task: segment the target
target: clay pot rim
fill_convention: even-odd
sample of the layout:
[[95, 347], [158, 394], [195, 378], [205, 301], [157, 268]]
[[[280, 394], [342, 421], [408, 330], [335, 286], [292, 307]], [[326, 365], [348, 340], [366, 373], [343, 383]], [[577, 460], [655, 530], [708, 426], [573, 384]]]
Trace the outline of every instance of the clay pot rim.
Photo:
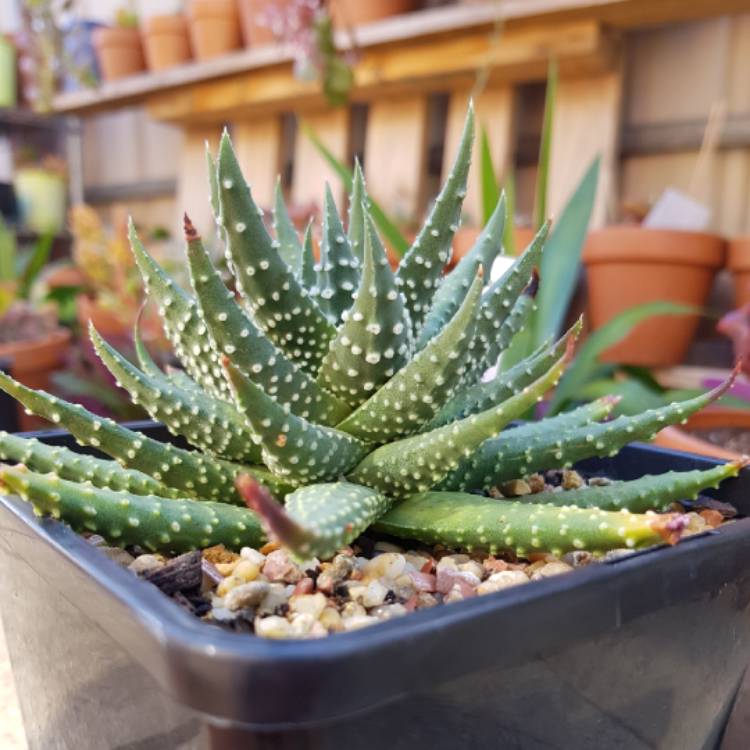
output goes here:
[[93, 32], [93, 41], [96, 46], [131, 45], [140, 45], [140, 28], [135, 28], [110, 26], [97, 28]]
[[43, 337], [35, 339], [0, 344], [0, 358], [8, 357], [10, 358], [25, 354], [30, 351], [65, 344], [69, 342], [72, 335], [69, 329], [61, 327]]
[[[651, 229], [633, 225], [615, 225], [590, 232], [583, 254], [583, 262], [588, 265], [603, 263], [625, 263], [640, 264], [700, 266], [710, 268], [719, 268], [724, 265], [726, 241], [720, 235], [704, 232], [695, 232], [683, 230]], [[601, 239], [609, 236], [615, 238], [615, 245], [605, 245]], [[632, 237], [633, 242], [628, 244], [627, 249], [622, 246], [624, 240]], [[601, 244], [596, 247], [592, 246], [591, 239], [599, 239]], [[642, 242], [645, 233], [653, 242]], [[653, 243], [660, 238], [667, 241]]]
[[235, 0], [207, 0], [191, 0], [186, 11], [189, 18], [194, 21], [206, 18], [234, 18], [239, 25], [239, 10]]
[[142, 32], [144, 36], [169, 33], [173, 33], [183, 35], [187, 35], [188, 31], [188, 21], [185, 15], [181, 13], [165, 14], [152, 16], [144, 20]]
[[729, 407], [713, 406], [703, 410], [689, 417], [686, 423], [685, 428], [689, 430], [702, 429], [727, 428], [739, 428], [750, 429], [750, 409], [744, 409], [733, 407]]

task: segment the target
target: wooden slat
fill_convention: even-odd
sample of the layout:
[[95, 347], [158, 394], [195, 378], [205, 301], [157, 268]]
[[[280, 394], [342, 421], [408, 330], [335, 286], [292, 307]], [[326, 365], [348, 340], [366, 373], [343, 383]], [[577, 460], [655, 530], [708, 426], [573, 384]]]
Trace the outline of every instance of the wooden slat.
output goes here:
[[205, 144], [207, 140], [213, 150], [217, 149], [220, 132], [215, 126], [196, 126], [185, 129], [182, 151], [178, 162], [177, 191], [176, 205], [178, 214], [187, 212], [194, 224], [202, 234], [211, 237], [215, 234], [215, 227], [208, 198], [209, 188], [206, 165]]
[[421, 218], [425, 174], [427, 109], [427, 96], [416, 97], [384, 99], [372, 103], [369, 110], [364, 158], [368, 189], [371, 195], [378, 200], [389, 215], [399, 222], [409, 224]]
[[233, 123], [231, 130], [236, 153], [246, 179], [251, 186], [254, 198], [259, 205], [269, 209], [273, 204], [273, 194], [275, 182], [280, 169], [281, 122], [279, 117], [269, 117], [267, 118], [241, 121]]
[[304, 132], [305, 127], [311, 129], [337, 159], [346, 162], [349, 152], [349, 111], [343, 108], [307, 113], [297, 133], [295, 145], [293, 170], [292, 201], [299, 206], [315, 204], [318, 208], [322, 207], [324, 183], [329, 183], [340, 209], [344, 208], [345, 190], [339, 177], [320, 154], [311, 140]]
[[[482, 129], [486, 129], [494, 164], [498, 176], [504, 176], [512, 158], [514, 136], [515, 94], [512, 86], [495, 86], [486, 89], [479, 94], [474, 102], [475, 106], [477, 127], [472, 169], [464, 203], [465, 222], [477, 226], [481, 225], [482, 213], [479, 148]], [[443, 180], [447, 177], [457, 150], [463, 126], [470, 91], [465, 89], [451, 93], [449, 106], [443, 160]]]
[[[610, 67], [612, 58], [612, 39], [595, 22], [581, 21], [547, 27], [531, 27], [505, 31], [500, 44], [485, 29], [438, 38], [424, 43], [377, 47], [363, 50], [355, 67], [356, 85], [351, 96], [356, 100], [367, 100], [385, 95], [443, 90], [447, 87], [473, 85], [477, 70], [487, 66], [492, 78], [498, 77], [505, 81], [543, 79], [549, 58], [552, 54], [559, 60], [562, 72], [581, 74], [599, 72]], [[171, 121], [207, 121], [234, 117], [242, 111], [252, 116], [291, 109], [321, 107], [322, 97], [318, 83], [295, 80], [290, 64], [242, 72], [223, 79], [197, 83], [174, 90], [153, 93], [147, 100], [153, 118]]]
[[583, 79], [561, 79], [558, 86], [553, 128], [552, 153], [550, 167], [548, 208], [552, 218], [558, 217], [584, 173], [597, 155], [601, 157], [597, 198], [592, 215], [590, 228], [602, 227], [608, 215], [615, 212], [617, 199], [617, 175], [622, 89], [622, 74], [619, 70]]

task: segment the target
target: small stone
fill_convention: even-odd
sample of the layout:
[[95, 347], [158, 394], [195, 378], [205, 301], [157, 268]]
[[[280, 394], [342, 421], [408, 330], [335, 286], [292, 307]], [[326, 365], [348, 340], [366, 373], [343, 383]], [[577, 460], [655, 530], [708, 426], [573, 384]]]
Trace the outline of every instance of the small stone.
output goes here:
[[503, 499], [504, 495], [497, 486], [491, 486], [488, 491], [489, 496], [494, 499]]
[[124, 567], [129, 567], [135, 558], [125, 550], [118, 547], [104, 546], [99, 546], [98, 549], [102, 551], [110, 560]]
[[[466, 597], [464, 594], [464, 590], [460, 587], [457, 583], [444, 597], [443, 602], [447, 604], [463, 601]], [[473, 589], [471, 595], [474, 596], [477, 595]]]
[[537, 473], [530, 476], [526, 479], [526, 481], [530, 489], [532, 494], [535, 494], [544, 491], [546, 487], [546, 484], [543, 476]]
[[562, 483], [562, 487], [566, 490], [577, 489], [583, 487], [585, 483], [582, 477], [575, 470], [563, 470]]
[[316, 620], [311, 614], [305, 613], [299, 613], [292, 617], [291, 622], [291, 635], [298, 637], [303, 637], [308, 635], [311, 631]]
[[531, 576], [532, 580], [537, 580], [567, 573], [573, 570], [572, 566], [564, 562], [557, 560], [559, 561], [550, 562], [546, 563]]
[[276, 639], [283, 639], [292, 636], [292, 628], [291, 624], [286, 618], [278, 616], [270, 616], [268, 617], [256, 617], [254, 621], [255, 634], [261, 637]]
[[588, 484], [591, 486], [608, 486], [612, 484], [612, 480], [608, 478], [604, 477], [593, 477], [588, 480]]
[[132, 561], [128, 566], [131, 571], [139, 575], [152, 570], [163, 567], [165, 563], [164, 559], [161, 555], [151, 554], [145, 554], [139, 556]]
[[257, 550], [249, 547], [243, 547], [240, 552], [240, 556], [242, 559], [257, 563], [261, 568], [264, 562], [265, 562], [266, 556]]
[[378, 580], [372, 580], [367, 586], [360, 602], [367, 608], [376, 607], [380, 605], [384, 602], [389, 589]]
[[404, 555], [408, 565], [412, 566], [416, 571], [424, 573], [431, 573], [434, 569], [436, 563], [432, 558], [427, 555], [418, 553], [406, 553]]
[[296, 583], [303, 577], [303, 573], [299, 568], [291, 559], [285, 550], [279, 549], [271, 552], [267, 556], [262, 569], [263, 574], [269, 581], [276, 582]]
[[528, 483], [522, 479], [515, 479], [517, 480], [512, 480], [503, 484], [501, 488], [503, 493], [507, 497], [517, 497], [531, 494], [532, 491]]
[[417, 591], [432, 592], [436, 591], [436, 576], [429, 573], [418, 572], [410, 572], [409, 575], [414, 586]]
[[237, 564], [232, 574], [234, 576], [241, 579], [246, 582], [254, 581], [260, 575], [260, 565], [256, 562], [244, 559], [241, 559]]
[[319, 618], [319, 623], [325, 627], [329, 632], [338, 632], [343, 630], [343, 621], [341, 615], [335, 608], [329, 606], [324, 609]]
[[470, 573], [476, 577], [481, 580], [484, 575], [484, 570], [483, 565], [474, 560], [470, 560], [469, 562], [463, 563], [458, 566], [459, 571], [466, 572]]
[[231, 575], [239, 561], [239, 557], [237, 560], [231, 562], [225, 563], [216, 563], [215, 567], [219, 573], [225, 577]]
[[366, 564], [363, 572], [366, 578], [384, 578], [388, 580], [393, 580], [403, 573], [406, 565], [406, 559], [402, 553], [386, 552], [375, 557]]
[[473, 596], [476, 588], [480, 583], [481, 579], [471, 573], [452, 570], [446, 568], [442, 569], [438, 568], [436, 584], [436, 589], [439, 593], [448, 594], [454, 587], [458, 586], [464, 597]]
[[497, 559], [493, 556], [488, 556], [483, 562], [483, 568], [491, 574], [509, 569], [509, 565], [506, 561]]
[[314, 591], [315, 583], [311, 577], [305, 577], [298, 582], [295, 586], [294, 590], [293, 595], [299, 595], [310, 594]]
[[322, 593], [318, 592], [314, 594], [293, 595], [289, 600], [290, 611], [300, 614], [308, 614], [316, 621], [327, 606], [327, 599]]
[[401, 575], [392, 582], [388, 582], [395, 597], [401, 599], [407, 599], [416, 593], [417, 587], [415, 582], [412, 577], [413, 570]]
[[370, 611], [370, 615], [375, 617], [380, 620], [387, 620], [406, 615], [408, 611], [405, 606], [399, 603], [392, 604], [385, 604], [376, 607]]
[[328, 594], [332, 593], [337, 584], [346, 579], [352, 572], [355, 566], [355, 561], [351, 556], [340, 554], [334, 557], [329, 566], [324, 569], [317, 578], [317, 586], [318, 590]]
[[345, 604], [341, 611], [341, 615], [344, 620], [354, 617], [357, 617], [366, 615], [366, 611], [362, 605], [354, 601], [350, 601]]
[[106, 541], [101, 535], [95, 534], [91, 534], [85, 537], [87, 543], [95, 547], [107, 546]]
[[262, 581], [254, 581], [241, 584], [232, 589], [224, 598], [224, 606], [231, 611], [235, 611], [260, 604], [268, 592], [269, 588], [269, 583]]
[[428, 608], [436, 606], [439, 603], [437, 598], [431, 593], [427, 592], [420, 592], [416, 595], [415, 608], [417, 609]]
[[284, 584], [278, 583], [270, 583], [266, 594], [259, 606], [258, 611], [258, 615], [274, 614], [279, 607], [288, 606], [288, 601], [290, 597], [287, 592], [287, 588]]
[[528, 583], [530, 580], [524, 572], [516, 570], [507, 570], [492, 574], [487, 580], [479, 584], [476, 590], [477, 594], [482, 595], [492, 593], [516, 586]]
[[350, 631], [367, 627], [378, 623], [379, 622], [378, 618], [366, 614], [364, 615], [354, 616], [349, 618], [345, 618], [343, 622], [345, 630]]
[[621, 548], [608, 551], [600, 558], [602, 562], [610, 562], [618, 560], [629, 556], [633, 554], [634, 550], [626, 548]]

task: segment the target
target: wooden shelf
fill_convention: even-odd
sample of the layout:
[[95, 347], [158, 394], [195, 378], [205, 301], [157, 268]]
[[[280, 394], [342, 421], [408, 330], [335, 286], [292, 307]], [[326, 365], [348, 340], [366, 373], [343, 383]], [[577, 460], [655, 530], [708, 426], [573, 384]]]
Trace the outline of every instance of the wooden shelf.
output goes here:
[[[687, 4], [678, 0], [502, 0], [481, 4], [461, 4], [421, 11], [356, 28], [356, 45], [361, 57], [355, 67], [354, 100], [370, 98], [384, 91], [405, 92], [465, 84], [473, 79], [477, 70], [487, 66], [494, 77], [511, 81], [543, 79], [550, 54], [559, 58], [562, 74], [583, 74], [605, 70], [613, 60], [613, 30], [750, 9], [749, 0], [695, 0]], [[243, 112], [258, 117], [294, 104], [294, 109], [321, 106], [322, 100], [317, 84], [298, 81], [293, 76], [291, 50], [278, 45], [242, 51], [206, 62], [193, 63], [158, 73], [140, 75], [105, 84], [97, 89], [58, 95], [54, 101], [57, 113], [85, 114], [139, 104], [147, 106], [152, 116], [165, 121], [216, 121]], [[352, 46], [348, 32], [337, 37], [342, 50]]]

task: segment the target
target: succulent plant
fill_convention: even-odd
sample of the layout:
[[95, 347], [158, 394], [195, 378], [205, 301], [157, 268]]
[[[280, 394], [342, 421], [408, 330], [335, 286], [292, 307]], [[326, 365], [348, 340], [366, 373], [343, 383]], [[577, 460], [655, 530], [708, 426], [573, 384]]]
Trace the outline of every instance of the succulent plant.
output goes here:
[[466, 188], [473, 137], [473, 113], [470, 108], [455, 164], [419, 235], [394, 272], [371, 219], [362, 170], [356, 167], [346, 229], [330, 192], [326, 192], [319, 263], [315, 266], [310, 229], [302, 240], [293, 228], [279, 191], [274, 212], [274, 240], [240, 170], [228, 134], [223, 135], [217, 159], [209, 155], [210, 195], [236, 288], [227, 288], [187, 216], [185, 230], [192, 291], [181, 288], [149, 255], [131, 226], [130, 243], [150, 300], [156, 304], [182, 370], [163, 371], [155, 364], [135, 329], [138, 366], [124, 358], [92, 328], [90, 337], [101, 359], [132, 398], [190, 447], [160, 442], [0, 374], [0, 387], [31, 411], [69, 430], [78, 441], [115, 459], [95, 458], [0, 433], [0, 458], [22, 466], [0, 468], [1, 484], [31, 501], [37, 512], [61, 518], [77, 529], [95, 531], [112, 542], [174, 552], [219, 543], [234, 547], [259, 544], [268, 531], [299, 556], [328, 556], [370, 527], [392, 535], [462, 547], [517, 553], [636, 547], [678, 539], [686, 524], [678, 513], [652, 513], [737, 473], [740, 464], [511, 500], [484, 496], [485, 490], [543, 469], [566, 467], [585, 457], [613, 454], [629, 441], [650, 438], [664, 425], [679, 422], [720, 396], [729, 384], [702, 396], [635, 416], [605, 421], [617, 401], [608, 397], [550, 419], [510, 428], [553, 388], [570, 360], [580, 321], [557, 342], [549, 342], [522, 362], [485, 382], [483, 376], [532, 316], [546, 226], [503, 276], [490, 283], [490, 268], [501, 249], [506, 205], [502, 196], [478, 242], [449, 275], [444, 275]]

